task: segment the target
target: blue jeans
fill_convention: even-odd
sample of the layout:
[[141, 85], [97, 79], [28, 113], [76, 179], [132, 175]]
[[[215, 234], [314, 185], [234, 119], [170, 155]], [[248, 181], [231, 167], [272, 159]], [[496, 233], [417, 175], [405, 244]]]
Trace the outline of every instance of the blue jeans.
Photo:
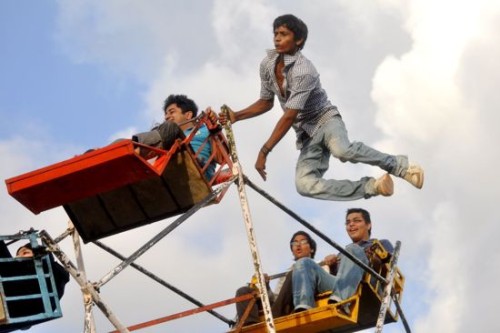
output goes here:
[[[342, 300], [349, 298], [354, 294], [362, 278], [364, 272], [362, 268], [346, 257], [341, 255], [340, 265], [336, 276], [330, 274], [321, 267], [311, 258], [302, 258], [296, 261], [293, 268], [292, 278], [293, 294], [293, 301], [295, 309], [300, 308], [309, 309], [315, 306], [315, 295], [327, 291], [333, 291], [331, 298], [339, 298]], [[351, 244], [346, 247], [346, 250], [368, 265], [368, 260], [362, 247], [356, 244]]]
[[374, 184], [376, 180], [372, 177], [364, 177], [357, 181], [328, 179], [322, 178], [329, 166], [330, 154], [343, 162], [362, 163], [377, 166], [394, 175], [401, 177], [408, 167], [408, 160], [406, 156], [395, 156], [380, 152], [360, 142], [350, 142], [344, 122], [340, 116], [335, 116], [321, 127], [315, 135], [304, 142], [296, 166], [296, 188], [299, 194], [309, 197], [326, 200], [345, 201], [371, 197], [376, 194]]

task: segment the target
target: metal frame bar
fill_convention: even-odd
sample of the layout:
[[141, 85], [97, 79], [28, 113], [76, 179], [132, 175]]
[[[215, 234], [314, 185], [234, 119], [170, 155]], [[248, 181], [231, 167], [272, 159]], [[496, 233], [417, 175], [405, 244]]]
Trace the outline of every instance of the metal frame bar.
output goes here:
[[[143, 267], [135, 263], [131, 263], [130, 266], [134, 268], [140, 272], [154, 280], [163, 286], [178, 294], [180, 296], [186, 299], [195, 305], [200, 307], [204, 307], [205, 305], [191, 296], [183, 292], [179, 289], [160, 278], [149, 271]], [[97, 246], [106, 251], [117, 258], [121, 260], [125, 260], [126, 258], [106, 245], [99, 241], [92, 242]], [[218, 313], [212, 310], [208, 310], [208, 312], [217, 318], [223, 321], [229, 325], [233, 325], [234, 321], [230, 320]]]
[[[85, 314], [84, 323], [84, 333], [95, 333], [96, 331], [95, 318], [94, 320], [93, 311], [92, 296], [87, 290], [82, 288], [81, 290], [84, 307]], [[72, 229], [73, 231], [71, 234], [77, 263], [77, 267], [79, 272], [82, 279], [86, 281], [87, 279], [83, 256], [80, 239], [79, 235], [71, 220], [68, 223], [68, 229]]]
[[80, 286], [82, 288], [82, 292], [88, 293], [97, 307], [101, 310], [106, 317], [120, 332], [125, 333], [129, 332], [126, 327], [122, 324], [103, 300], [100, 296], [94, 285], [82, 277], [81, 273], [74, 264], [55, 242], [45, 230], [41, 230], [40, 233], [41, 238], [48, 247], [49, 251], [53, 252], [56, 257], [57, 257], [64, 267], [71, 275]]
[[[230, 121], [228, 121], [224, 127], [226, 132], [233, 163], [233, 175], [238, 175], [238, 182], [237, 182], [241, 208], [246, 229], [248, 241], [253, 261], [254, 268], [257, 281], [257, 287], [260, 293], [264, 319], [268, 333], [275, 333], [276, 331], [271, 307], [263, 270], [258, 249], [249, 207], [244, 184], [245, 184], [241, 165], [237, 153], [235, 140]], [[228, 107], [223, 104], [220, 110], [228, 115]]]
[[411, 330], [406, 318], [404, 314], [398, 299], [397, 299], [396, 295], [392, 295], [392, 298], [394, 303], [396, 307], [396, 309], [401, 319], [401, 321], [407, 333], [411, 333]]
[[225, 187], [229, 186], [230, 183], [227, 183], [211, 192], [201, 201], [196, 204], [186, 212], [178, 218], [167, 227], [137, 250], [113, 269], [100, 280], [101, 281], [96, 282], [96, 287], [99, 288], [108, 282], [122, 271], [135, 260], [143, 254], [159, 241], [180, 225], [197, 211], [212, 201], [223, 189]]
[[388, 275], [387, 282], [384, 288], [384, 295], [382, 299], [381, 305], [375, 328], [375, 332], [378, 333], [382, 332], [385, 320], [386, 314], [390, 304], [391, 297], [391, 293], [393, 286], [394, 278], [396, 271], [397, 266], [397, 262], [399, 255], [401, 245], [401, 241], [397, 241], [391, 258], [390, 265], [390, 270]]
[[249, 315], [253, 307], [256, 302], [257, 301], [256, 296], [257, 291], [254, 291], [254, 293], [248, 295], [252, 295], [252, 297], [248, 303], [246, 308], [245, 309], [245, 310], [241, 316], [241, 318], [238, 318], [238, 323], [234, 329], [233, 330], [234, 333], [238, 333], [241, 332], [243, 325], [244, 327], [245, 322]]
[[[132, 331], [148, 327], [169, 321], [185, 317], [191, 315], [210, 310], [211, 309], [231, 304], [249, 299], [254, 296], [250, 294], [246, 294], [238, 297], [228, 299], [193, 309], [184, 311], [178, 313], [163, 317], [131, 326], [126, 329]], [[113, 331], [112, 333], [117, 333], [117, 331]]]

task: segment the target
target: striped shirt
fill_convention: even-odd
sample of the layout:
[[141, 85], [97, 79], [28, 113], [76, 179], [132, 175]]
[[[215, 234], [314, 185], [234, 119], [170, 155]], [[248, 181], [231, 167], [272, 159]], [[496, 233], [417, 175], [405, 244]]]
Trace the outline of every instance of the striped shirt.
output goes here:
[[283, 110], [290, 109], [298, 110], [298, 114], [293, 126], [297, 136], [297, 148], [301, 149], [304, 138], [313, 136], [321, 126], [334, 116], [339, 114], [337, 107], [331, 104], [324, 89], [321, 86], [319, 75], [311, 61], [309, 60], [298, 51], [293, 55], [284, 54], [284, 61], [285, 65], [283, 71], [284, 76], [283, 85], [283, 90], [286, 94], [282, 97], [275, 74], [275, 68], [279, 53], [273, 49], [267, 51], [267, 55], [260, 64], [261, 89], [260, 98], [264, 100], [273, 100], [276, 94]]

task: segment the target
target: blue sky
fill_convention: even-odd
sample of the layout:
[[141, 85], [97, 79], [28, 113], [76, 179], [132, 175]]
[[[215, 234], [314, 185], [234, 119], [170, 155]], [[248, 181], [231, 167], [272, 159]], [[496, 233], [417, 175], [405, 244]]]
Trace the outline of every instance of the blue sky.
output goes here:
[[[414, 332], [498, 332], [495, 301], [500, 295], [496, 285], [500, 256], [496, 239], [500, 226], [495, 210], [500, 195], [497, 177], [500, 97], [496, 88], [500, 83], [500, 47], [498, 43], [500, 7], [494, 0], [445, 0], [365, 1], [361, 0], [313, 1], [215, 0], [211, 1], [113, 0], [37, 1], [2, 0], [0, 4], [0, 178], [6, 179], [71, 157], [137, 131], [145, 130], [162, 119], [161, 104], [169, 93], [184, 93], [195, 99], [199, 107], [219, 107], [225, 103], [237, 110], [257, 100], [259, 90], [258, 67], [266, 48], [272, 47], [271, 21], [282, 13], [294, 13], [308, 23], [310, 34], [303, 53], [315, 63], [331, 101], [339, 107], [352, 139], [394, 154], [403, 153], [425, 166], [426, 183], [420, 192], [398, 179], [394, 196], [353, 202], [328, 202], [304, 198], [296, 193], [293, 182], [296, 153], [293, 133], [287, 135], [268, 158], [268, 180], [264, 183], [253, 168], [258, 151], [282, 113], [277, 106], [266, 115], [234, 125], [238, 149], [245, 173], [260, 186], [342, 245], [349, 243], [343, 227], [344, 211], [352, 206], [367, 208], [372, 214], [375, 237], [403, 241], [399, 264], [407, 279], [403, 307]], [[236, 191], [232, 188], [220, 204], [206, 208], [140, 258], [138, 262], [206, 304], [229, 298], [253, 273]], [[127, 326], [194, 307], [128, 268], [100, 292], [120, 320]], [[248, 189], [248, 194], [264, 269], [272, 274], [290, 266], [289, 237], [302, 227]], [[48, 230], [54, 237], [64, 230], [68, 219], [61, 207], [34, 216], [4, 191], [0, 191], [1, 234], [10, 234], [31, 227]], [[71, 283], [62, 301], [64, 318], [32, 328], [31, 332], [65, 332], [82, 330], [83, 317], [82, 298], [76, 283]], [[173, 221], [166, 220], [102, 240], [118, 251], [128, 255]], [[226, 324], [204, 314], [149, 329], [143, 332], [223, 332]], [[98, 280], [118, 262], [89, 243], [83, 247], [89, 280]], [[380, 176], [382, 171], [368, 166], [341, 163], [333, 159], [326, 177], [358, 179], [364, 176]], [[97, 331], [111, 331], [112, 327], [96, 309]], [[318, 258], [333, 251], [324, 243], [319, 241]], [[403, 332], [400, 323], [388, 325], [384, 332]], [[230, 319], [235, 314], [232, 306], [219, 310]], [[65, 239], [61, 245], [68, 254], [73, 253], [71, 243]]]
[[1, 70], [4, 74], [0, 84], [2, 118], [11, 120], [1, 124], [2, 136], [19, 134], [18, 130], [33, 123], [50, 133], [57, 133], [62, 138], [70, 137], [76, 128], [86, 128], [86, 132], [81, 132], [78, 139], [70, 139], [76, 144], [87, 146], [95, 145], [106, 140], [110, 129], [122, 128], [138, 122], [141, 105], [141, 93], [145, 86], [133, 78], [108, 71], [99, 64], [79, 63], [69, 57], [61, 47], [58, 36], [57, 2], [51, 1], [38, 2], [24, 1], [4, 1], [1, 5], [2, 28], [0, 32], [3, 46]]

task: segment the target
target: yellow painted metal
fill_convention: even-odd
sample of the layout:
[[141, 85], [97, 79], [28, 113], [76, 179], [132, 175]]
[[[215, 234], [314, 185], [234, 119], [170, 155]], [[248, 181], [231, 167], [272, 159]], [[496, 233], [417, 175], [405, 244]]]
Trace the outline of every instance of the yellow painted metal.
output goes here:
[[[331, 295], [331, 291], [326, 292], [318, 295], [315, 308], [309, 310], [296, 313], [274, 319], [276, 332], [285, 333], [311, 333], [327, 331], [330, 333], [339, 333], [354, 332], [375, 326], [384, 293], [384, 287], [380, 281], [369, 274], [365, 273], [361, 282], [357, 289], [356, 293], [350, 298], [339, 303], [333, 304], [328, 304], [329, 296]], [[383, 262], [376, 270], [380, 275], [386, 277], [390, 270], [390, 266], [388, 262], [390, 255], [379, 242], [372, 249]], [[397, 268], [394, 280], [393, 291], [399, 302], [401, 302], [405, 279], [401, 272]], [[266, 328], [263, 322], [243, 327], [240, 332], [245, 333], [266, 333]], [[390, 323], [398, 320], [397, 312], [389, 307], [386, 317], [385, 323]], [[348, 303], [349, 315], [342, 309]]]
[[[308, 310], [273, 319], [277, 332], [290, 333], [311, 333], [324, 331], [336, 327], [348, 327], [356, 324], [359, 308], [359, 296], [354, 296], [342, 302], [335, 304], [327, 304], [328, 297], [324, 298], [325, 305]], [[256, 324], [243, 327], [241, 333], [265, 333], [266, 329], [263, 322]], [[347, 314], [340, 308], [349, 303], [350, 314]]]

